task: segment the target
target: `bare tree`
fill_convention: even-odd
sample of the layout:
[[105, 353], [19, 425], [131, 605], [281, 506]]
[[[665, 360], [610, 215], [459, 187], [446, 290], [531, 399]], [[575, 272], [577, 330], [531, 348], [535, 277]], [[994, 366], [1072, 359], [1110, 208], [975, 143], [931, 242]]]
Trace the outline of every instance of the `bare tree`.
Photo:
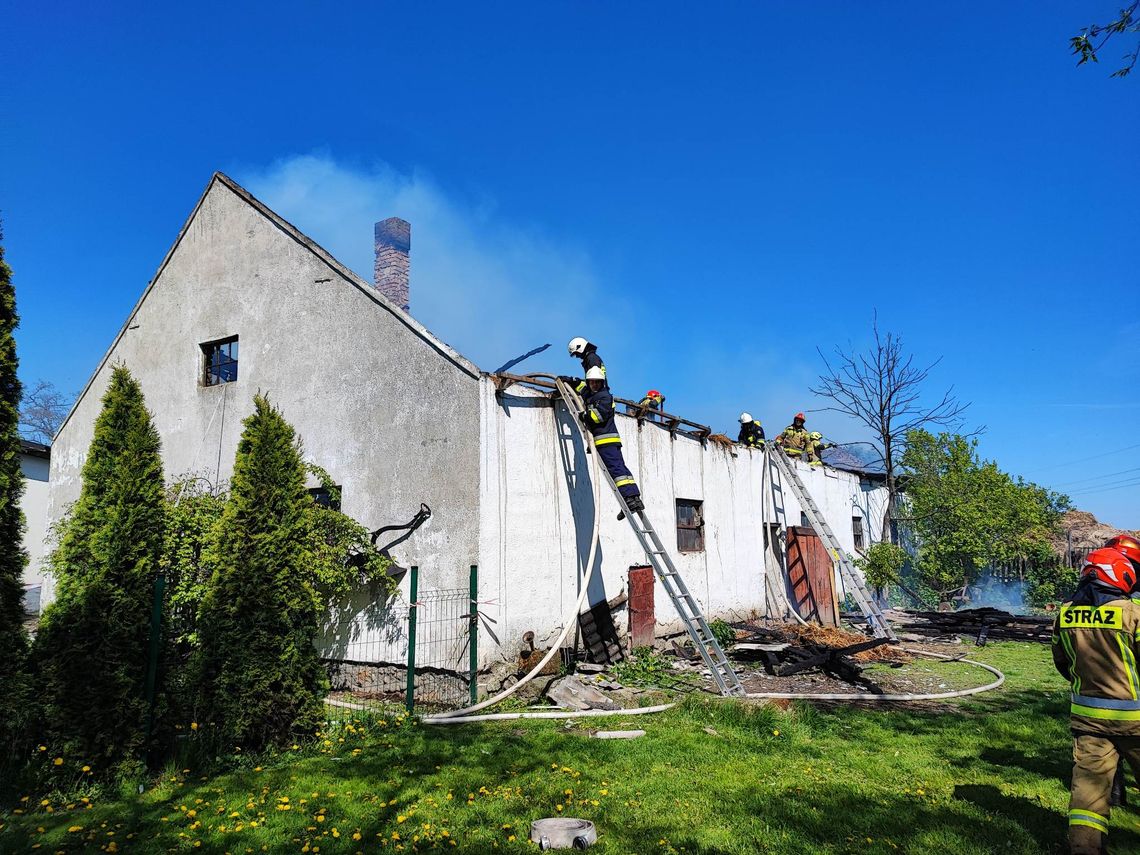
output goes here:
[[865, 424], [876, 436], [875, 445], [885, 469], [888, 500], [882, 523], [881, 541], [892, 540], [891, 521], [896, 518], [899, 488], [897, 467], [904, 451], [907, 434], [912, 430], [934, 426], [957, 428], [968, 405], [957, 402], [951, 386], [935, 403], [927, 403], [922, 391], [930, 372], [941, 359], [921, 368], [914, 365], [914, 357], [904, 352], [901, 338], [891, 333], [880, 334], [876, 317], [873, 322], [874, 344], [863, 354], [836, 348], [834, 364], [817, 348], [827, 370], [819, 378], [819, 386], [809, 390], [814, 394], [832, 401], [832, 405], [823, 409], [844, 413]]
[[70, 399], [58, 391], [52, 383], [40, 379], [33, 388], [25, 388], [19, 410], [19, 423], [21, 435], [26, 439], [50, 444], [56, 432], [66, 417], [71, 405]]

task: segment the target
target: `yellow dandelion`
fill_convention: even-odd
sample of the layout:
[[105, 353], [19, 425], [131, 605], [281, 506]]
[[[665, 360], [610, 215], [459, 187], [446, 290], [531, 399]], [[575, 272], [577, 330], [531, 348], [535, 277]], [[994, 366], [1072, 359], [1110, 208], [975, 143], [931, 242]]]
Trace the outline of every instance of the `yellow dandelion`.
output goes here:
[[53, 760], [53, 765], [58, 767], [59, 766], [63, 765], [63, 761], [64, 762], [62, 757], [58, 757]]
[[197, 722], [192, 722], [190, 725], [190, 729], [193, 731], [197, 731], [199, 726]]

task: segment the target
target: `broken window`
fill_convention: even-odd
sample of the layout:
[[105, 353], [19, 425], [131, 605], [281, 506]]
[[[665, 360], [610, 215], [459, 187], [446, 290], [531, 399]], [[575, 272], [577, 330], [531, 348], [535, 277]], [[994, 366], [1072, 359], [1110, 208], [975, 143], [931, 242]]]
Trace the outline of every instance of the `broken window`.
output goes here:
[[852, 516], [852, 527], [854, 547], [857, 550], [864, 550], [864, 541], [863, 520], [861, 516]]
[[676, 499], [677, 539], [679, 552], [699, 552], [704, 550], [704, 535], [703, 502], [698, 500]]
[[341, 487], [337, 485], [330, 488], [323, 487], [310, 488], [308, 492], [315, 504], [336, 511], [341, 511]]
[[207, 343], [201, 345], [204, 357], [204, 366], [203, 385], [212, 386], [236, 381], [238, 374], [238, 336], [233, 336], [225, 339]]

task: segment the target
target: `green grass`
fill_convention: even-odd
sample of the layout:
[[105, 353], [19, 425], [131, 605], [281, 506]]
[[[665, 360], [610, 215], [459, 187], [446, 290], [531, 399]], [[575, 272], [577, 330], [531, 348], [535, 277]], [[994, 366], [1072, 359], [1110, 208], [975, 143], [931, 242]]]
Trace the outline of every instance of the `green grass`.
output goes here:
[[[957, 703], [906, 709], [795, 706], [789, 711], [695, 698], [662, 715], [602, 719], [591, 726], [645, 728], [648, 735], [629, 742], [590, 739], [590, 724], [554, 721], [517, 721], [442, 728], [374, 721], [361, 732], [336, 732], [313, 748], [263, 759], [211, 777], [187, 767], [167, 772], [156, 787], [140, 796], [98, 796], [90, 803], [53, 801], [51, 813], [30, 793], [22, 815], [0, 811], [0, 852], [105, 851], [112, 840], [120, 852], [535, 852], [526, 840], [531, 819], [562, 814], [596, 821], [599, 853], [1034, 853], [1063, 851], [1070, 757], [1064, 686], [1053, 672], [1045, 645], [995, 643], [971, 654], [1004, 670], [1008, 679], [1002, 690]], [[1140, 814], [1118, 809], [1112, 817], [1112, 841], [1116, 852], [1140, 852]], [[939, 679], [955, 668], [975, 683], [986, 676], [964, 665], [938, 666]]]

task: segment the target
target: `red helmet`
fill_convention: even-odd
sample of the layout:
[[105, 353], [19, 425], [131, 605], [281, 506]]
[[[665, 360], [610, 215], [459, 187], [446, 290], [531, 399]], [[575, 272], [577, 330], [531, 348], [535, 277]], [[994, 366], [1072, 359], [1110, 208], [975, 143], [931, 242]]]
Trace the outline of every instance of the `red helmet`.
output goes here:
[[1140, 544], [1135, 537], [1127, 535], [1117, 535], [1108, 541], [1105, 545], [1106, 548], [1114, 549], [1126, 556], [1133, 564], [1136, 569], [1140, 571]]
[[658, 398], [662, 397], [660, 392], [656, 390], [649, 390], [647, 393], [647, 397]]
[[1094, 576], [1099, 581], [1109, 586], [1116, 588], [1126, 594], [1130, 594], [1136, 584], [1137, 574], [1132, 564], [1124, 554], [1116, 549], [1102, 548], [1090, 552], [1081, 571], [1081, 577]]
[[803, 412], [799, 412], [794, 416], [793, 421], [798, 420], [804, 421], [806, 420]]

